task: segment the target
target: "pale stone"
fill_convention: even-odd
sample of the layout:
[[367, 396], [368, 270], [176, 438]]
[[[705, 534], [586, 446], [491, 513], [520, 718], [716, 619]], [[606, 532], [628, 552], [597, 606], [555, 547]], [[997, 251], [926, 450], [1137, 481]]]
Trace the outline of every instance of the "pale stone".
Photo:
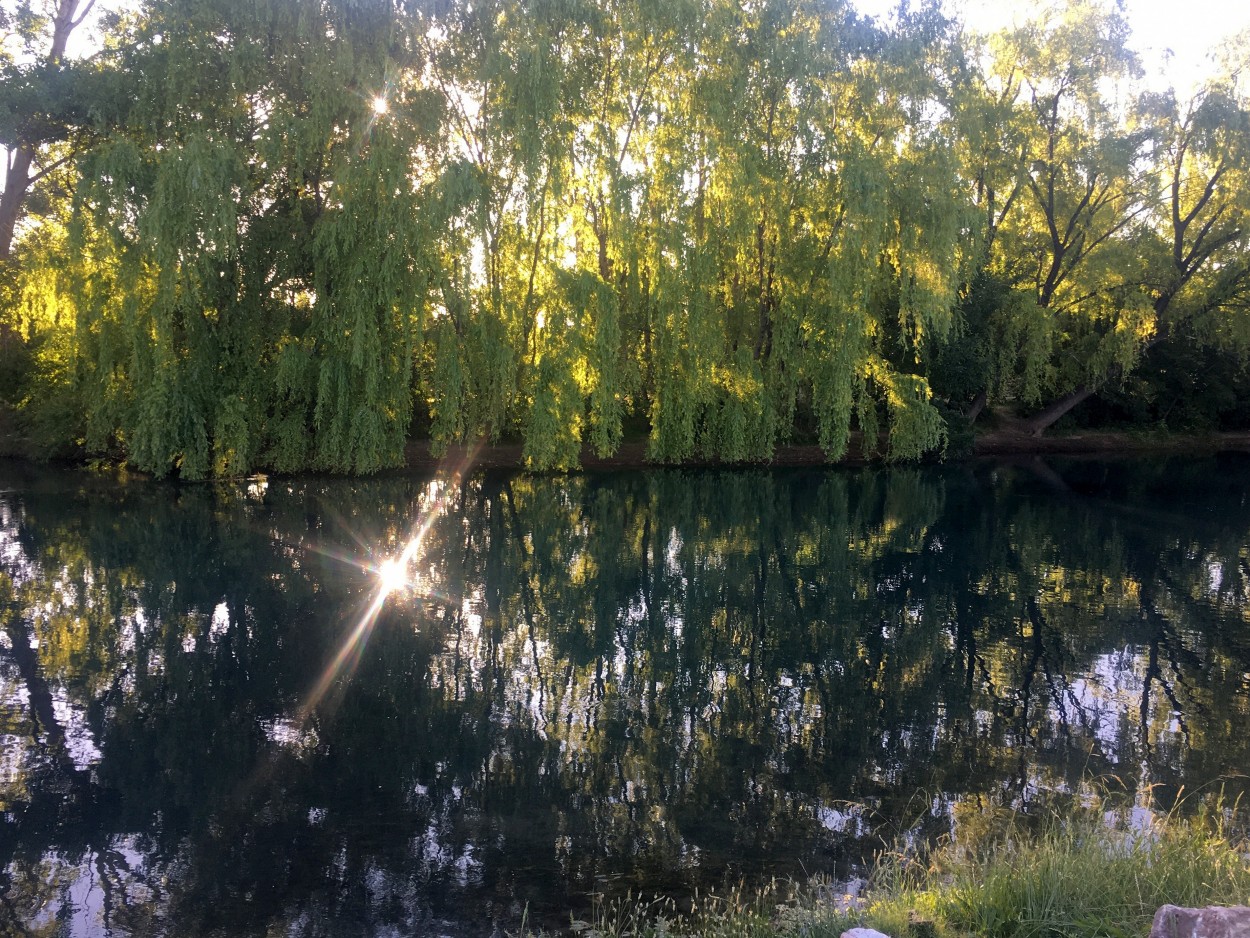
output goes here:
[[870, 928], [856, 927], [843, 932], [840, 938], [889, 938], [889, 936]]
[[1189, 908], [1165, 905], [1156, 912], [1149, 938], [1247, 938], [1250, 934], [1250, 906]]

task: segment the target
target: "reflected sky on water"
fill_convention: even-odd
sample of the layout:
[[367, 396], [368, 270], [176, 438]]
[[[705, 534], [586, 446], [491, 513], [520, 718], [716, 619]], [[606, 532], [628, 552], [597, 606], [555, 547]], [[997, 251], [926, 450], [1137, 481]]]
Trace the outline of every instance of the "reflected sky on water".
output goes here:
[[854, 874], [877, 849], [960, 833], [987, 806], [1034, 813], [1102, 784], [1145, 818], [1191, 792], [1185, 811], [1250, 768], [1250, 458], [1229, 456], [1196, 461], [1046, 462], [859, 471], [643, 472], [542, 478], [500, 473], [178, 486], [0, 465], [0, 916], [38, 935], [479, 935], [529, 919], [557, 924], [586, 909], [593, 894], [686, 894], [746, 878]]

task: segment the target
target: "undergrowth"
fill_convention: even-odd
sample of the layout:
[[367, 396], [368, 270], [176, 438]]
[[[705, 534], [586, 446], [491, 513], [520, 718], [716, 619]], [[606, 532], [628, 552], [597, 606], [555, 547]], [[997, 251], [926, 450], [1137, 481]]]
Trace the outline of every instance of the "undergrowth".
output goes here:
[[[1165, 904], [1192, 906], [1250, 903], [1250, 843], [1229, 822], [1240, 813], [1216, 798], [1189, 817], [1177, 812], [1143, 821], [1131, 812], [1110, 812], [1094, 804], [1026, 826], [1016, 817], [982, 819], [977, 838], [947, 842], [922, 857], [909, 853], [884, 854], [877, 860], [865, 898], [850, 904], [826, 883], [774, 884], [753, 892], [736, 887], [719, 896], [702, 896], [680, 908], [671, 899], [645, 903], [630, 899], [601, 904], [588, 921], [573, 921], [566, 932], [589, 938], [833, 938], [854, 926], [871, 927], [896, 938], [1140, 938], [1148, 933], [1155, 910]], [[522, 928], [524, 936], [540, 934]]]

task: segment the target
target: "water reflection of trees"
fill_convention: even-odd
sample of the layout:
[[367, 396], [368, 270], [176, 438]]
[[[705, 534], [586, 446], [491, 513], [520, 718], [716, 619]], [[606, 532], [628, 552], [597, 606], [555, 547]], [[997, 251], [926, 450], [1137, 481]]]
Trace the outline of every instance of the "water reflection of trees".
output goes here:
[[[1247, 502], [1237, 462], [1193, 468], [1072, 466], [860, 473], [664, 473], [548, 479], [485, 474], [451, 486], [410, 479], [272, 485], [235, 491], [95, 485], [86, 493], [24, 480], [0, 498], [0, 599], [4, 600], [0, 885], [11, 919], [51, 932], [58, 909], [88, 907], [117, 933], [261, 933], [278, 921], [307, 934], [332, 921], [353, 933], [387, 925], [414, 930], [438, 921], [517, 917], [524, 905], [576, 906], [591, 888], [680, 890], [730, 874], [803, 873], [850, 861], [907, 829], [920, 836], [948, 831], [958, 800], [979, 797], [1022, 807], [1049, 791], [1075, 791], [1090, 774], [1116, 774], [1129, 789], [1169, 796], [1248, 764]], [[372, 579], [320, 550], [395, 551], [423, 511], [435, 516], [417, 563], [425, 596], [389, 599], [358, 661], [310, 711], [307, 695], [370, 595]]]

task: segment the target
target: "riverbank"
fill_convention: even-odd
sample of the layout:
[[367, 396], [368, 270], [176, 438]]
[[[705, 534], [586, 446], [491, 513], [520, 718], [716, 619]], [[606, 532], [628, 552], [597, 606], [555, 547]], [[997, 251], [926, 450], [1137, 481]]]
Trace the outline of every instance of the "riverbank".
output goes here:
[[[978, 431], [951, 442], [945, 454], [931, 461], [955, 462], [985, 457], [1168, 455], [1172, 453], [1197, 455], [1231, 451], [1250, 452], [1250, 431], [1176, 433], [1163, 430], [1127, 429], [1084, 430], [1036, 436], [1024, 429], [1024, 422], [1005, 412], [989, 414]], [[422, 470], [473, 469], [524, 469], [524, 444], [513, 442], [452, 444], [439, 453], [429, 439], [412, 438], [405, 444], [403, 468]], [[888, 462], [888, 439], [883, 436], [875, 447], [865, 447], [862, 434], [852, 431], [845, 456], [831, 461], [821, 447], [813, 443], [777, 446], [771, 460], [747, 463], [729, 463], [697, 456], [678, 464], [685, 468], [724, 468], [739, 466], [782, 468], [831, 466], [858, 467]], [[578, 468], [589, 471], [657, 468], [674, 465], [653, 460], [648, 455], [649, 444], [646, 438], [627, 439], [609, 456], [598, 456], [588, 443], [580, 449]], [[37, 460], [0, 408], [0, 457], [21, 460]], [[110, 464], [112, 460], [62, 454], [54, 460], [68, 465]]]
[[[1113, 822], [1095, 805], [1072, 816], [1052, 819], [1040, 832], [1027, 832], [1011, 821], [972, 846], [948, 844], [923, 857], [898, 853], [882, 855], [862, 896], [847, 896], [845, 890], [818, 883], [798, 887], [776, 884], [754, 893], [731, 889], [723, 896], [705, 897], [684, 911], [671, 901], [617, 904], [601, 908], [590, 922], [572, 922], [570, 932], [604, 938], [836, 938], [851, 927], [869, 927], [896, 938], [1146, 938], [1156, 909], [1167, 904], [1190, 906], [1250, 904], [1250, 841], [1227, 826], [1228, 809], [1217, 802], [1190, 818], [1168, 816], [1142, 824], [1140, 811], [1123, 813]], [[980, 817], [973, 821], [993, 828], [994, 820]]]
[[[1135, 431], [1087, 431], [1040, 437], [1027, 433], [1008, 421], [977, 435], [965, 452], [948, 454], [947, 461], [985, 457], [1068, 455], [1076, 456], [1163, 455], [1171, 453], [1206, 454], [1224, 451], [1250, 452], [1250, 431], [1195, 434]], [[471, 465], [475, 468], [513, 469], [525, 466], [522, 444], [459, 444], [448, 447], [444, 454], [435, 454], [429, 440], [411, 440], [405, 448], [405, 462], [410, 469], [430, 469]], [[772, 467], [861, 466], [883, 462], [886, 450], [884, 444], [865, 456], [861, 438], [852, 439], [846, 457], [832, 462], [818, 445], [780, 445], [769, 462], [748, 464]], [[653, 468], [663, 465], [648, 458], [646, 440], [624, 442], [612, 456], [598, 457], [590, 446], [584, 446], [580, 455], [580, 468], [586, 470]], [[695, 458], [680, 465], [692, 468], [715, 468], [733, 464]]]

